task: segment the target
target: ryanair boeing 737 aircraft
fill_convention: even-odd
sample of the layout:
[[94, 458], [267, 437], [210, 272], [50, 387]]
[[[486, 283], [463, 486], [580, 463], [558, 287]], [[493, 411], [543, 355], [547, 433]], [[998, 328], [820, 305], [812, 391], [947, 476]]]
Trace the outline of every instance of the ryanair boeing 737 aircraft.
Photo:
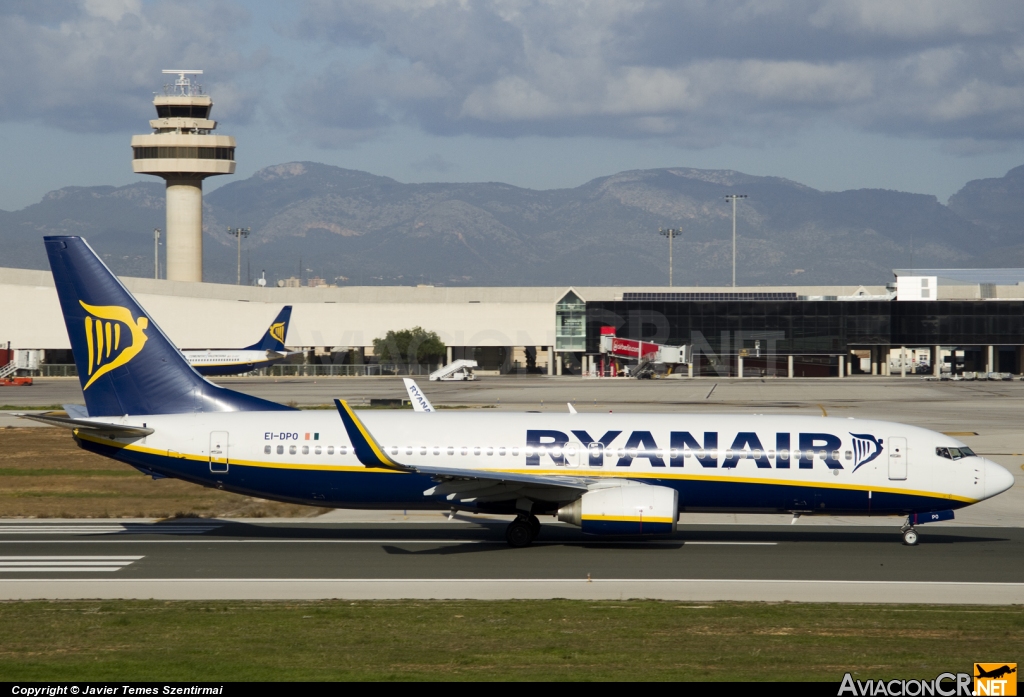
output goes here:
[[288, 356], [285, 344], [292, 307], [285, 305], [271, 324], [259, 342], [242, 349], [213, 349], [183, 350], [182, 354], [197, 372], [206, 376], [218, 376], [237, 375], [276, 364]]
[[250, 496], [324, 507], [454, 509], [517, 515], [505, 533], [511, 546], [529, 545], [540, 531], [539, 515], [551, 515], [593, 534], [640, 535], [674, 532], [680, 511], [783, 512], [798, 514], [905, 516], [904, 543], [917, 544], [916, 524], [953, 518], [953, 511], [999, 494], [1013, 485], [1012, 474], [951, 437], [912, 426], [878, 421], [794, 416], [669, 414], [446, 412], [424, 411], [356, 412], [343, 401], [336, 401], [337, 411], [300, 411], [213, 385], [198, 374], [81, 237], [46, 237], [45, 242], [87, 405], [67, 418], [48, 415], [28, 417], [71, 428], [80, 447], [126, 463], [155, 478], [171, 477]]

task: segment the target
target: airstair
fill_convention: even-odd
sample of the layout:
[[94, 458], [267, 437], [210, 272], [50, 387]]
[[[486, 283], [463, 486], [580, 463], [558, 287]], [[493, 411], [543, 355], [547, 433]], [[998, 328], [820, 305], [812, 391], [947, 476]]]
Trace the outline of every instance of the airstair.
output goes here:
[[0, 366], [0, 379], [4, 379], [7, 378], [15, 373], [17, 369], [16, 360], [12, 360], [1, 368]]
[[649, 354], [648, 356], [644, 356], [641, 358], [636, 366], [629, 370], [630, 377], [641, 379], [649, 379], [653, 377], [655, 372], [654, 366], [652, 360], [654, 358], [654, 354]]
[[452, 381], [475, 380], [473, 369], [478, 367], [477, 360], [465, 359], [459, 359], [429, 374], [429, 381]]

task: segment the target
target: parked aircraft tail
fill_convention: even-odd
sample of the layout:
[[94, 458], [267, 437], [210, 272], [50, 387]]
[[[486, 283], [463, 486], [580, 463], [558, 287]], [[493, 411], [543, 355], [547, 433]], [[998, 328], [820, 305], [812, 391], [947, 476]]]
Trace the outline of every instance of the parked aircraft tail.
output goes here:
[[108, 416], [203, 412], [291, 410], [286, 406], [253, 397], [214, 385], [195, 372], [178, 350], [82, 238], [75, 236], [51, 236], [44, 240], [89, 416]]
[[245, 348], [245, 350], [269, 350], [279, 352], [285, 351], [285, 344], [292, 307], [293, 306], [284, 306], [267, 330], [259, 342]]

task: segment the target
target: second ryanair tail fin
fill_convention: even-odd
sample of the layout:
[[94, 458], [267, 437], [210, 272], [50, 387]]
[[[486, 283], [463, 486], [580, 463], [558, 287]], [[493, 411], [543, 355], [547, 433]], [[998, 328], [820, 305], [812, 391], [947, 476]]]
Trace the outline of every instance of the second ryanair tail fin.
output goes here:
[[277, 352], [281, 352], [285, 351], [285, 345], [292, 306], [284, 306], [280, 312], [271, 324], [264, 335], [259, 342], [245, 348], [245, 350], [268, 350]]
[[292, 410], [286, 406], [253, 397], [214, 385], [200, 376], [83, 239], [75, 236], [44, 237], [47, 253], [85, 399], [89, 417], [204, 412]]

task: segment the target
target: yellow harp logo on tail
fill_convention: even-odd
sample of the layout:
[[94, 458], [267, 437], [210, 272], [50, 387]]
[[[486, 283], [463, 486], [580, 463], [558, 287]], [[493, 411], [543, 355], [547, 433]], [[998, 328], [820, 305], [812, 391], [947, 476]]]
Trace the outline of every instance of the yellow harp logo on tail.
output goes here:
[[270, 326], [269, 331], [270, 336], [283, 344], [285, 342], [284, 331], [285, 323], [281, 322], [282, 323], [275, 323]]
[[[93, 306], [80, 301], [81, 306], [89, 313], [84, 320], [84, 327], [88, 352], [88, 371], [89, 379], [83, 389], [88, 389], [99, 377], [131, 361], [142, 349], [148, 337], [144, 333], [148, 326], [148, 318], [141, 316], [135, 321], [127, 308], [116, 306]], [[122, 336], [124, 332], [123, 328], [127, 328], [127, 336]], [[130, 344], [124, 345], [130, 338]]]

